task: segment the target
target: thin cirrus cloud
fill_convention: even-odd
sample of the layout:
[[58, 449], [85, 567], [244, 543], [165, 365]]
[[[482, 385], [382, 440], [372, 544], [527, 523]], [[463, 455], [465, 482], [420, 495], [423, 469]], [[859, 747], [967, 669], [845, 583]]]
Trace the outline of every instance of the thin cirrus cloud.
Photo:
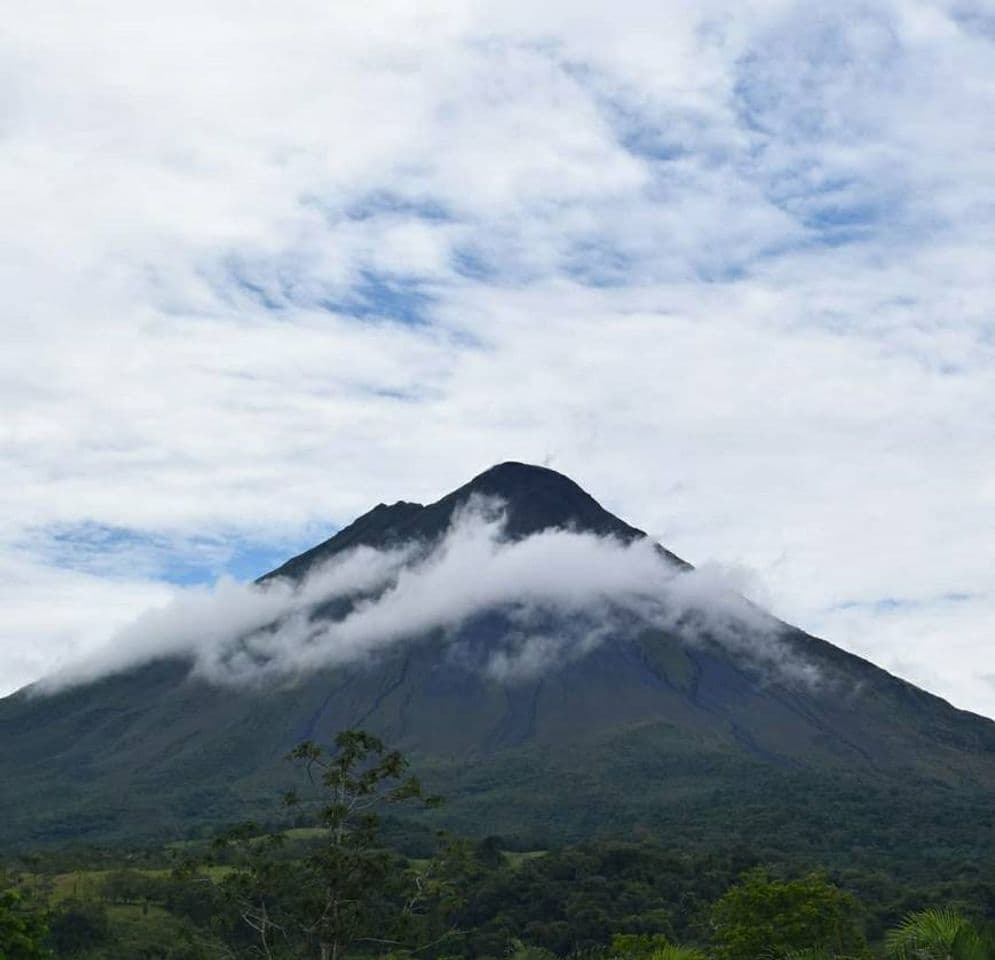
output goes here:
[[[380, 3], [341, 10], [302, 0], [275, 8], [223, 2], [150, 8], [106, 0], [76, 15], [44, 1], [16, 20], [0, 45], [3, 81], [4, 349], [0, 354], [3, 467], [3, 691], [92, 649], [188, 570], [192, 579], [271, 565], [268, 543], [294, 553], [382, 499], [433, 499], [490, 463], [509, 458], [551, 463], [688, 559], [738, 562], [758, 571], [775, 612], [972, 709], [995, 715], [989, 675], [995, 411], [991, 330], [995, 290], [988, 248], [995, 222], [995, 60], [985, 6], [920, 0], [839, 4], [815, 17], [806, 5], [782, 2], [675, 4]], [[95, 530], [115, 531], [100, 562], [78, 547]], [[887, 596], [913, 602], [883, 609]]]

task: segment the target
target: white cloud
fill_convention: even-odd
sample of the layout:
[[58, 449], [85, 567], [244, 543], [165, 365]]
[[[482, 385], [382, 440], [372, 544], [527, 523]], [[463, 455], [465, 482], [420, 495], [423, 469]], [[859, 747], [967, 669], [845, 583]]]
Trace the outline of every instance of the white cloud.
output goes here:
[[168, 585], [137, 578], [105, 578], [75, 571], [47, 567], [22, 558], [14, 560], [4, 557], [0, 562], [0, 572], [4, 585], [4, 594], [16, 599], [6, 610], [0, 630], [0, 648], [3, 652], [0, 685], [10, 690], [48, 673], [58, 665], [73, 662], [106, 643], [109, 636], [133, 620], [139, 612], [153, 605], [167, 602], [174, 592]]
[[71, 662], [41, 686], [42, 690], [85, 681], [160, 658], [180, 655], [191, 659], [194, 673], [218, 684], [253, 684], [302, 676], [321, 668], [365, 661], [399, 644], [423, 641], [441, 631], [448, 635], [451, 653], [457, 657], [467, 642], [460, 629], [475, 616], [498, 612], [508, 619], [510, 631], [490, 646], [481, 670], [507, 682], [534, 675], [588, 652], [614, 634], [632, 633], [632, 618], [683, 637], [687, 643], [719, 642], [752, 667], [791, 680], [819, 678], [817, 665], [799, 661], [780, 640], [780, 624], [745, 601], [726, 572], [713, 568], [683, 572], [664, 561], [648, 538], [628, 543], [583, 532], [551, 529], [511, 542], [504, 536], [505, 516], [501, 502], [470, 498], [438, 544], [406, 543], [385, 552], [361, 546], [329, 559], [299, 582], [278, 579], [244, 585], [225, 578], [209, 589], [186, 590], [167, 605], [148, 611], [118, 631], [109, 644]]
[[[990, 598], [995, 456], [990, 239], [995, 223], [995, 57], [983, 5], [912, 0], [838, 5], [818, 16], [797, 3], [373, 4], [369, 5], [178, 3], [166, 10], [108, 0], [74, 12], [43, 1], [18, 14], [0, 45], [4, 309], [0, 377], [4, 566], [0, 592], [7, 618], [0, 689], [8, 690], [59, 663], [68, 644], [88, 648], [113, 627], [95, 596], [131, 612], [164, 590], [152, 568], [131, 569], [126, 551], [98, 575], [51, 565], [42, 534], [90, 522], [184, 545], [200, 537], [288, 540], [306, 529], [345, 522], [377, 500], [434, 498], [488, 464], [511, 457], [553, 464], [692, 561], [718, 557], [760, 570], [778, 613], [931, 686], [957, 703], [994, 715], [986, 601], [947, 610], [930, 599], [958, 593]], [[874, 601], [905, 597], [902, 652]], [[417, 305], [420, 327], [395, 322]]]

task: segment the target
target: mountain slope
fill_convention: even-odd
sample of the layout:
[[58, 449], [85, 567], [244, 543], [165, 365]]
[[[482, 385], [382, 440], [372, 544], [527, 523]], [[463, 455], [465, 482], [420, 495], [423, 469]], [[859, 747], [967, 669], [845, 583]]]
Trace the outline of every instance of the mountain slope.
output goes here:
[[[517, 637], [516, 610], [500, 607], [480, 611], [450, 629], [432, 630], [357, 662], [251, 688], [214, 687], [191, 675], [184, 658], [167, 658], [45, 697], [22, 691], [0, 704], [0, 844], [174, 835], [248, 814], [273, 813], [273, 796], [293, 778], [281, 758], [301, 738], [328, 739], [339, 729], [362, 725], [411, 753], [431, 784], [450, 798], [445, 815], [460, 831], [571, 839], [598, 832], [719, 830], [722, 818], [733, 817], [774, 841], [821, 844], [835, 854], [865, 840], [871, 823], [880, 843], [932, 838], [934, 848], [995, 851], [991, 809], [995, 791], [995, 723], [962, 711], [822, 641], [766, 617], [779, 659], [805, 664], [808, 679], [744, 655], [703, 626], [692, 635], [633, 617], [614, 618], [601, 642], [534, 675], [501, 679], [481, 666]], [[381, 504], [327, 541], [259, 579], [263, 583], [300, 579], [353, 548], [437, 543], [472, 498], [498, 498], [505, 504], [507, 538], [521, 540], [544, 530], [571, 529], [634, 543], [646, 535], [605, 511], [574, 482], [548, 469], [508, 463], [491, 469], [434, 504]], [[567, 615], [547, 610], [530, 628], [554, 638], [577, 627]], [[690, 566], [661, 548], [660, 562], [681, 576]], [[813, 833], [806, 825], [821, 818], [825, 825]], [[805, 799], [823, 797], [818, 812]]]

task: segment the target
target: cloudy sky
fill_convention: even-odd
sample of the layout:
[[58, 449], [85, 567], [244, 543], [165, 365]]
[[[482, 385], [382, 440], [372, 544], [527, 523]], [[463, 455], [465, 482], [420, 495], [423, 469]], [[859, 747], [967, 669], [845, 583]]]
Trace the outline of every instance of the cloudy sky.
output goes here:
[[8, 18], [0, 45], [0, 277], [3, 293], [0, 417], [0, 692], [8, 692], [100, 643], [142, 611], [225, 574], [250, 579], [381, 501], [434, 499], [498, 460], [549, 463], [688, 560], [744, 568], [755, 596], [785, 618], [973, 710], [995, 716], [995, 5], [986, 0], [803, 4], [771, 0], [471, 2], [105, 2], [34, 2]]

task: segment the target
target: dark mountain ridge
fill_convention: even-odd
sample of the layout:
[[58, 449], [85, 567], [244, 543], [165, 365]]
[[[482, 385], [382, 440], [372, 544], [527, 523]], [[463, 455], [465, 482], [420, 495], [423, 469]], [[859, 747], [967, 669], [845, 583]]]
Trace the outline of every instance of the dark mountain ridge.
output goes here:
[[[259, 583], [278, 577], [301, 579], [318, 563], [344, 551], [359, 546], [383, 548], [411, 541], [433, 543], [439, 540], [451, 526], [455, 514], [475, 497], [497, 499], [505, 506], [504, 534], [510, 539], [519, 540], [547, 529], [572, 529], [615, 538], [627, 542], [647, 536], [644, 532], [615, 517], [571, 479], [551, 469], [515, 462], [505, 462], [483, 472], [461, 487], [428, 506], [402, 501], [389, 505], [381, 503], [322, 543], [295, 557], [259, 578]], [[691, 566], [662, 547], [663, 554], [676, 564], [685, 567]]]
[[[945, 849], [967, 842], [995, 851], [991, 809], [995, 793], [995, 722], [961, 711], [861, 659], [767, 616], [778, 658], [806, 666], [806, 677], [745, 656], [704, 625], [694, 636], [628, 616], [612, 620], [601, 642], [534, 675], [504, 679], [482, 668], [494, 651], [519, 642], [514, 612], [500, 608], [479, 611], [450, 629], [434, 629], [358, 662], [251, 688], [214, 687], [190, 674], [190, 663], [174, 656], [43, 697], [23, 691], [0, 702], [0, 831], [0, 845], [177, 834], [273, 809], [273, 798], [290, 776], [280, 759], [301, 738], [328, 740], [341, 728], [363, 726], [410, 753], [433, 787], [450, 797], [444, 817], [460, 831], [566, 839], [639, 830], [699, 829], [731, 816], [774, 838], [802, 830], [813, 811], [794, 799], [816, 793], [829, 798], [824, 828], [806, 842], [842, 849], [867, 841], [867, 822], [875, 823], [887, 842], [928, 836]], [[412, 542], [436, 544], [474, 496], [502, 501], [507, 538], [518, 541], [547, 529], [569, 529], [633, 543], [646, 535], [608, 512], [570, 479], [545, 468], [505, 462], [432, 504], [380, 504], [326, 541], [259, 579], [300, 581], [322, 563], [361, 545], [380, 549]], [[553, 639], [576, 627], [566, 615], [547, 611], [536, 629]], [[661, 559], [679, 576], [691, 566], [660, 547]], [[966, 841], [960, 833], [968, 819], [978, 824]]]

